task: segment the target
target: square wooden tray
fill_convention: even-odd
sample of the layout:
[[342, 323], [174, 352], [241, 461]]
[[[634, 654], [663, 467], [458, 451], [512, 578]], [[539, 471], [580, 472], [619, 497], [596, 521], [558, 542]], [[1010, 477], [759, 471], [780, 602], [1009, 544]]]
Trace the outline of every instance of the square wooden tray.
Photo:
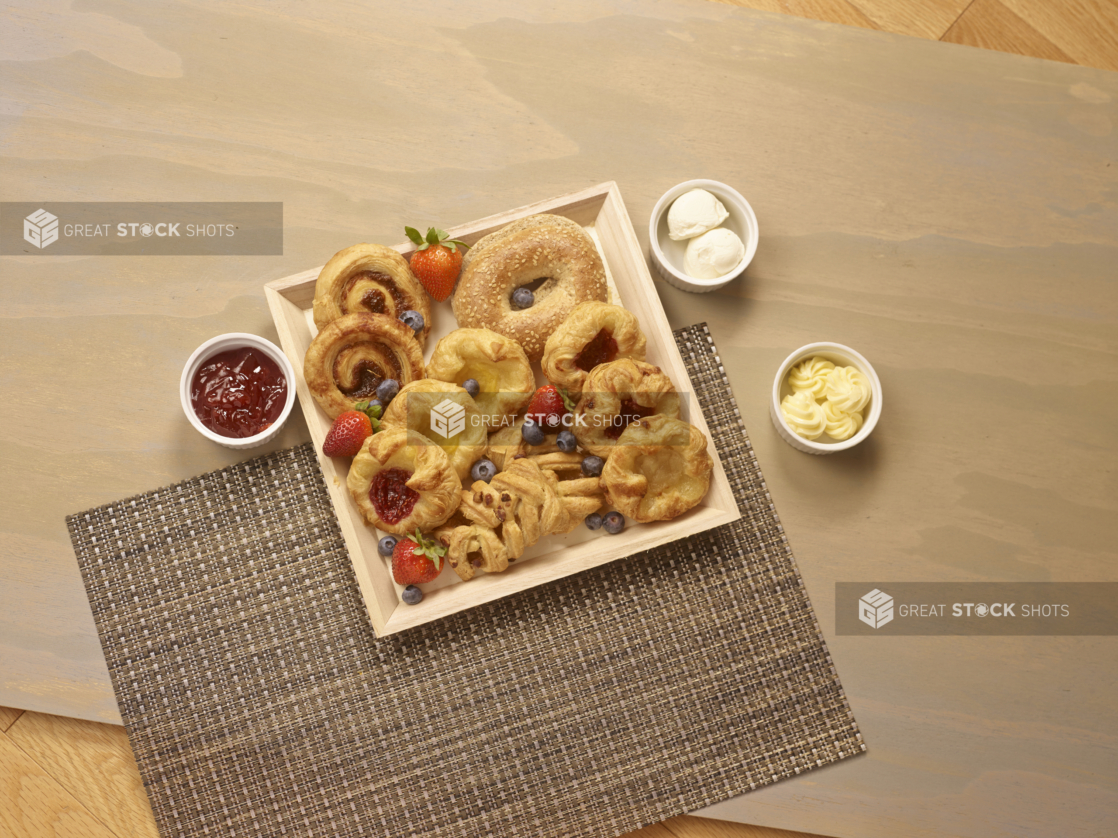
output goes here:
[[[622, 534], [611, 536], [580, 527], [568, 535], [545, 538], [526, 553], [523, 559], [501, 574], [482, 574], [465, 584], [448, 567], [433, 584], [426, 585], [424, 602], [412, 607], [402, 603], [387, 561], [377, 553], [378, 532], [365, 524], [345, 485], [349, 459], [324, 457], [320, 449], [332, 422], [311, 397], [302, 374], [304, 355], [317, 331], [310, 315], [319, 267], [265, 285], [265, 293], [278, 330], [281, 345], [295, 369], [297, 392], [373, 628], [380, 637], [417, 626], [498, 598], [736, 520], [741, 517], [715, 446], [708, 446], [715, 464], [709, 493], [700, 505], [674, 521], [628, 525]], [[711, 438], [617, 185], [611, 181], [573, 194], [554, 198], [451, 229], [451, 236], [469, 244], [519, 218], [543, 212], [564, 216], [584, 226], [595, 241], [606, 264], [612, 302], [619, 303], [636, 314], [647, 339], [647, 360], [663, 368], [681, 393], [684, 417]], [[449, 303], [432, 303], [432, 329], [425, 349], [428, 358], [437, 340], [455, 327]], [[408, 241], [394, 248], [406, 256], [415, 248]]]

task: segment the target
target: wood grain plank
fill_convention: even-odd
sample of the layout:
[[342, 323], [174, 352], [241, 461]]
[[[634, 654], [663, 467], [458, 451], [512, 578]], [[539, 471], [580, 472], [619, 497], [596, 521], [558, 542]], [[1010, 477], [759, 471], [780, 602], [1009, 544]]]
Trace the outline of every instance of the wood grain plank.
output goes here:
[[975, 0], [940, 40], [947, 42], [1076, 64], [1074, 60], [998, 0]]
[[7, 731], [11, 726], [19, 717], [25, 711], [0, 706], [0, 732]]
[[823, 836], [768, 827], [743, 824], [688, 815], [684, 815], [664, 821], [661, 825], [675, 838], [823, 838]]
[[850, 2], [880, 29], [894, 33], [938, 40], [962, 13], [969, 4], [970, 0], [922, 0], [918, 2], [897, 2], [893, 0], [850, 0]]
[[871, 20], [848, 0], [712, 0], [714, 2], [773, 13], [779, 13], [807, 19], [853, 26], [869, 29], [881, 28]]
[[119, 838], [159, 838], [147, 796], [125, 731], [122, 727], [27, 711], [7, 732], [11, 741], [48, 773], [55, 781]]
[[67, 791], [27, 754], [5, 733], [0, 733], [0, 834], [7, 838], [108, 838], [114, 838], [113, 833], [101, 823], [71, 794]]
[[1108, 0], [1062, 0], [1056, 4], [1048, 0], [1002, 0], [1008, 9], [1079, 64], [1102, 69], [1118, 70], [1118, 4]]

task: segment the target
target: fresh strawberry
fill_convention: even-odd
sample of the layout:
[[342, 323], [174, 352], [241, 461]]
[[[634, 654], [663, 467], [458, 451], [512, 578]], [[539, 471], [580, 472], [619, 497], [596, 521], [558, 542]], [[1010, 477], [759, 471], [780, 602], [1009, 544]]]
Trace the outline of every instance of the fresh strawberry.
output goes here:
[[538, 425], [541, 429], [551, 432], [557, 431], [561, 426], [563, 416], [570, 410], [571, 406], [561, 390], [552, 385], [546, 385], [538, 389], [532, 397], [529, 403], [526, 416]]
[[447, 232], [430, 227], [425, 238], [413, 227], [404, 227], [408, 237], [417, 247], [411, 258], [410, 263], [412, 271], [434, 300], [441, 302], [446, 300], [453, 290], [461, 270], [463, 255], [462, 249], [468, 247], [463, 242], [449, 239]]
[[323, 453], [329, 457], [344, 456], [353, 457], [359, 452], [366, 439], [379, 429], [379, 421], [382, 411], [380, 403], [361, 402], [356, 404], [354, 410], [345, 411], [336, 418], [323, 444]]
[[401, 585], [421, 584], [434, 580], [442, 570], [442, 558], [446, 552], [446, 548], [423, 537], [417, 528], [414, 535], [401, 539], [396, 545], [392, 554], [392, 571], [395, 581]]

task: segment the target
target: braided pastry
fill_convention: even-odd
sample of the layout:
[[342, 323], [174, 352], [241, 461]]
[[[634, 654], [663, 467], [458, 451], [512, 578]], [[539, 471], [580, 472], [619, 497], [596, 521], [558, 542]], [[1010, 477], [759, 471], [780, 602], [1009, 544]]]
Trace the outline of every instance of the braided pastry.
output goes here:
[[354, 245], [335, 254], [322, 269], [316, 283], [312, 317], [319, 331], [338, 318], [350, 313], [377, 313], [396, 319], [407, 310], [414, 310], [423, 315], [425, 326], [416, 336], [422, 348], [430, 331], [431, 317], [428, 295], [413, 273], [404, 257], [389, 247], [368, 243]]
[[460, 328], [449, 333], [436, 344], [426, 372], [430, 377], [460, 385], [470, 378], [477, 380], [481, 390], [475, 400], [490, 430], [502, 426], [503, 418], [514, 416], [527, 405], [536, 388], [534, 375], [525, 352], [516, 341], [488, 329]]
[[578, 400], [589, 372], [599, 365], [623, 358], [645, 360], [646, 342], [636, 317], [629, 311], [619, 306], [596, 301], [587, 301], [576, 306], [569, 316], [547, 339], [542, 360], [542, 368], [549, 381], [556, 386], [567, 391], [570, 398]]
[[680, 417], [680, 399], [670, 379], [656, 366], [640, 361], [621, 359], [595, 367], [589, 374], [581, 399], [576, 407], [573, 431], [580, 445], [593, 454], [605, 458], [610, 456], [623, 432], [631, 423], [643, 417], [660, 414], [673, 418]]
[[621, 436], [603, 470], [601, 479], [608, 502], [624, 515], [637, 522], [668, 520], [677, 517], [697, 505], [707, 493], [714, 462], [707, 451], [707, 441], [700, 430], [686, 422], [660, 415], [654, 415], [630, 424]]
[[378, 385], [387, 378], [396, 379], [401, 386], [424, 377], [422, 350], [411, 329], [396, 319], [380, 314], [355, 313], [346, 315], [328, 324], [317, 334], [307, 351], [304, 361], [304, 376], [311, 394], [320, 407], [332, 418], [352, 408], [356, 402], [373, 398]]
[[[383, 428], [402, 427], [419, 432], [444, 450], [460, 480], [465, 482], [474, 462], [485, 455], [488, 440], [486, 426], [481, 420], [476, 403], [463, 388], [447, 382], [428, 378], [406, 384], [393, 399], [384, 413], [381, 423]], [[462, 411], [458, 420], [458, 407]]]
[[526, 549], [545, 536], [570, 532], [603, 502], [599, 481], [595, 478], [561, 481], [551, 470], [541, 467], [529, 456], [511, 462], [488, 483], [477, 481], [468, 489], [463, 490], [459, 512], [451, 523], [436, 530], [435, 535], [448, 549], [448, 558], [452, 567], [464, 581], [472, 579], [478, 569], [498, 573], [524, 554]]
[[415, 431], [397, 427], [373, 434], [352, 462], [347, 479], [347, 487], [366, 521], [384, 531], [397, 535], [404, 535], [418, 529], [426, 531], [442, 524], [453, 514], [461, 500], [461, 482], [442, 448]]
[[[541, 214], [517, 220], [479, 240], [464, 257], [462, 274], [452, 301], [453, 311], [458, 323], [465, 327], [488, 327], [519, 342], [531, 361], [540, 361], [547, 337], [570, 313], [577, 304], [589, 300], [606, 300], [608, 291], [604, 264], [593, 240], [578, 223], [560, 216]], [[534, 290], [534, 302], [528, 309], [512, 309], [511, 296], [515, 290], [541, 279], [545, 280]]]

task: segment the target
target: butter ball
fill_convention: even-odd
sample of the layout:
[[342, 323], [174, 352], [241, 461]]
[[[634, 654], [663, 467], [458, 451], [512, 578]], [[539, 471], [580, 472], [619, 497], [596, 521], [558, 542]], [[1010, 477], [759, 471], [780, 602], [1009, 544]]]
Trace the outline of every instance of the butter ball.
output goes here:
[[685, 272], [692, 277], [699, 279], [716, 279], [729, 273], [740, 263], [745, 254], [744, 244], [734, 232], [725, 228], [716, 228], [692, 239], [687, 244], [684, 261]]

